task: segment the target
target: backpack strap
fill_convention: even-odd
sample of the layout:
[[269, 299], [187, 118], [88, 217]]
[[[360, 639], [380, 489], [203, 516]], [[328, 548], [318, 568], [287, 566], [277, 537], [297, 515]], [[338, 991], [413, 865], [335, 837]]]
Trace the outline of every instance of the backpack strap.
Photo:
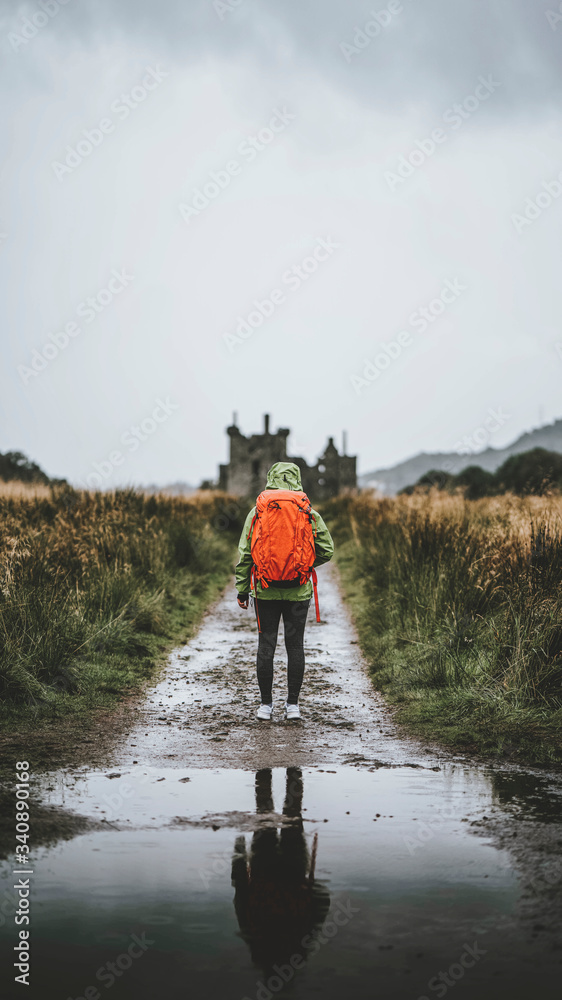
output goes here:
[[316, 614], [316, 620], [319, 624], [321, 620], [320, 618], [319, 605], [317, 587], [317, 575], [315, 570], [313, 567], [311, 574], [313, 584], [315, 604]]
[[255, 571], [255, 566], [256, 565], [252, 564], [250, 579], [250, 590], [254, 589], [254, 605], [256, 614], [256, 618], [258, 626], [258, 633], [261, 633], [261, 626], [260, 622], [259, 617], [257, 598], [257, 585]]

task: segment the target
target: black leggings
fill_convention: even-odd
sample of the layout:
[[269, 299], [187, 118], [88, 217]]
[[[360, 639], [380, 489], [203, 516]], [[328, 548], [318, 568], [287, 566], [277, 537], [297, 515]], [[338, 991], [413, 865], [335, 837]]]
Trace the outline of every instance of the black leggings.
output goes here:
[[297, 704], [303, 679], [305, 662], [303, 645], [304, 633], [310, 600], [291, 601], [287, 600], [271, 600], [257, 599], [255, 603], [259, 618], [260, 628], [257, 658], [257, 677], [260, 690], [262, 704], [272, 704], [273, 660], [277, 643], [278, 629], [281, 616], [283, 616], [285, 640], [288, 659], [287, 670], [288, 695], [286, 701], [290, 704]]

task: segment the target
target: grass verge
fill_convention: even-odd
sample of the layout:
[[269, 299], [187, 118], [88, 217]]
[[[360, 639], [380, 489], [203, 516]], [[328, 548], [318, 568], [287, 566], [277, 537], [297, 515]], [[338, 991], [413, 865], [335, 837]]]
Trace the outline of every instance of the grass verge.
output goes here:
[[0, 493], [0, 540], [2, 544], [0, 624], [0, 727], [5, 731], [30, 729], [64, 716], [111, 708], [152, 680], [173, 647], [187, 640], [193, 633], [203, 613], [229, 580], [235, 559], [235, 549], [243, 514], [235, 500], [220, 494], [200, 494], [188, 499], [145, 495], [131, 490], [108, 494], [93, 494], [57, 489], [49, 495]]
[[460, 496], [446, 497], [434, 491], [430, 496], [377, 500], [369, 497], [337, 499], [323, 506], [323, 513], [334, 535], [340, 578], [374, 682], [395, 709], [395, 720], [422, 738], [460, 751], [530, 763], [549, 764], [562, 762], [562, 504], [559, 497], [518, 499], [510, 496], [470, 502]]

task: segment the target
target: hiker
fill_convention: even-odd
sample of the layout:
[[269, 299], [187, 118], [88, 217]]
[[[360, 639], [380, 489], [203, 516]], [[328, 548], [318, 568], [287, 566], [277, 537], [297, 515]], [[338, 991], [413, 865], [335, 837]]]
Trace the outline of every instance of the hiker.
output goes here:
[[265, 489], [248, 515], [239, 541], [239, 558], [235, 574], [238, 605], [247, 610], [250, 591], [253, 595], [259, 634], [257, 657], [257, 676], [261, 697], [257, 715], [260, 720], [272, 720], [273, 657], [276, 649], [279, 623], [283, 615], [285, 642], [288, 658], [287, 669], [288, 692], [285, 708], [285, 718], [300, 719], [298, 701], [305, 667], [303, 641], [307, 615], [314, 587], [317, 618], [320, 622], [316, 589], [316, 574], [314, 568], [327, 562], [332, 558], [334, 547], [331, 536], [321, 516], [312, 507], [302, 488], [300, 470], [296, 464], [279, 461], [270, 467]]

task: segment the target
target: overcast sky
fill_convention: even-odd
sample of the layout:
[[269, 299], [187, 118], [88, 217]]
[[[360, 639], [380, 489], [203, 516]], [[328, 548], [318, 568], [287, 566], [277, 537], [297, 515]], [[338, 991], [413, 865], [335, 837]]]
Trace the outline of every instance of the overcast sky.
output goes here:
[[236, 410], [243, 433], [261, 431], [263, 412], [271, 412], [273, 425], [291, 427], [290, 450], [313, 461], [332, 434], [339, 444], [343, 428], [362, 472], [393, 464], [420, 451], [446, 451], [484, 425], [488, 444], [499, 448], [530, 428], [562, 416], [562, 323], [560, 311], [560, 225], [562, 218], [562, 14], [540, 0], [408, 0], [372, 4], [346, 0], [40, 0], [22, 3], [0, 1], [2, 182], [0, 197], [1, 300], [3, 305], [0, 451], [22, 450], [51, 474], [84, 484], [95, 472], [104, 486], [212, 478], [227, 455], [226, 427]]

